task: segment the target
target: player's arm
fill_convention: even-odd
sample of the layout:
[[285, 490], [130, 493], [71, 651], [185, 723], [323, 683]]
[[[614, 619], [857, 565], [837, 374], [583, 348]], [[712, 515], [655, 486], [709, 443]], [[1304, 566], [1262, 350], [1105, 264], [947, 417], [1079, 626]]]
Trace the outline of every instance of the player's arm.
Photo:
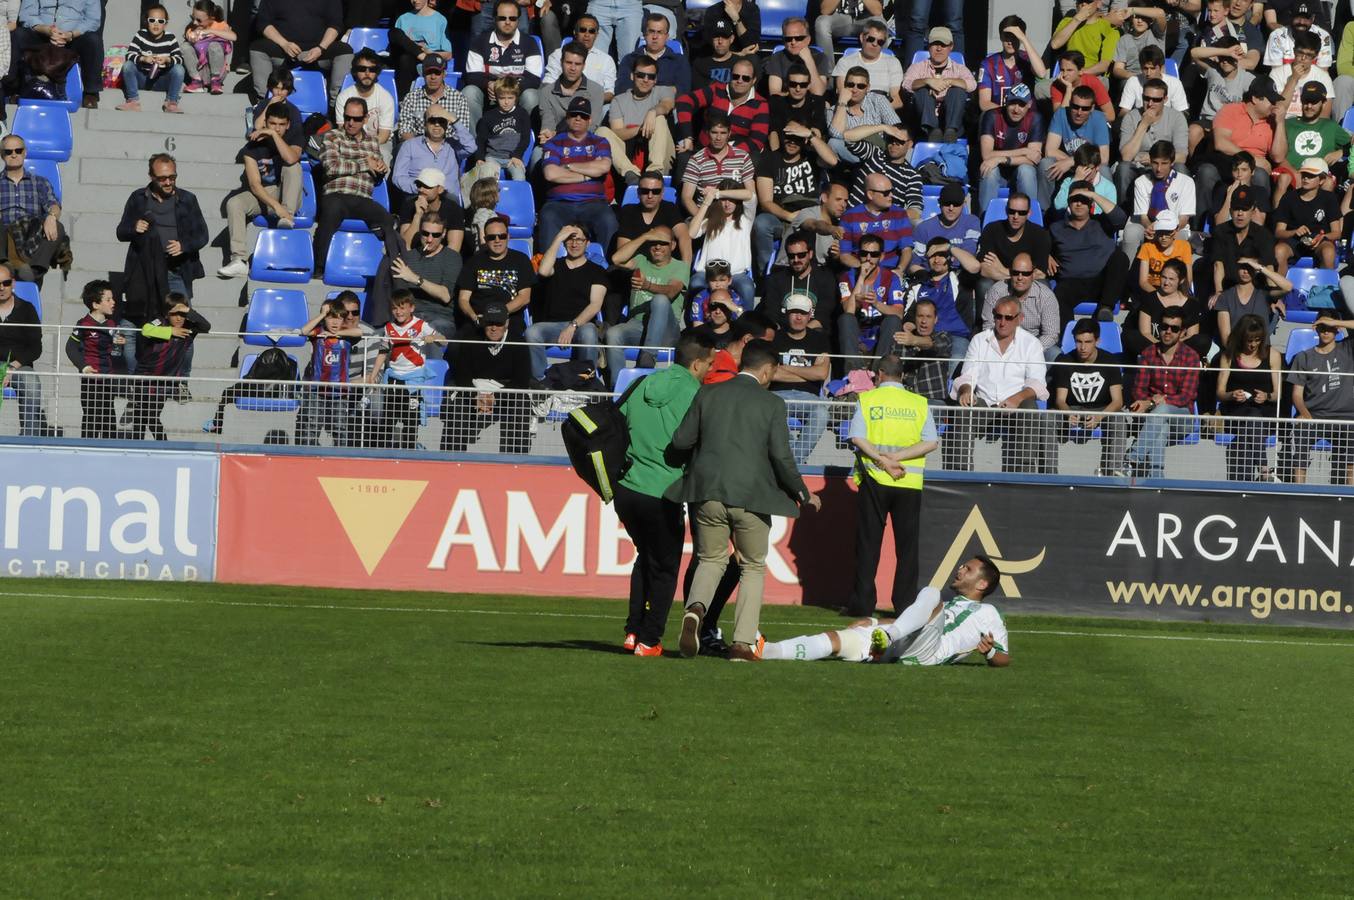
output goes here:
[[985, 633], [975, 650], [985, 656], [988, 667], [1005, 667], [1010, 665], [1010, 653], [1000, 650], [996, 650], [996, 644], [991, 633]]

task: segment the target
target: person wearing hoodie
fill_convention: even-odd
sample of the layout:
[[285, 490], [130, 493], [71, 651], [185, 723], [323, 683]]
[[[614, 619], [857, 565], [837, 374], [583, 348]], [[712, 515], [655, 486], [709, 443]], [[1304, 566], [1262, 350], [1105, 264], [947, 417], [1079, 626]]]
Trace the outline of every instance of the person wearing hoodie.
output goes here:
[[684, 454], [677, 454], [670, 446], [672, 434], [685, 416], [713, 360], [715, 344], [709, 333], [691, 328], [677, 339], [674, 365], [644, 377], [623, 398], [620, 409], [627, 422], [630, 444], [627, 454], [627, 468], [615, 494], [616, 513], [636, 546], [637, 556], [631, 575], [629, 609], [624, 647], [638, 656], [662, 656], [661, 639], [676, 589], [685, 534], [683, 504], [663, 498], [664, 492], [681, 477]]

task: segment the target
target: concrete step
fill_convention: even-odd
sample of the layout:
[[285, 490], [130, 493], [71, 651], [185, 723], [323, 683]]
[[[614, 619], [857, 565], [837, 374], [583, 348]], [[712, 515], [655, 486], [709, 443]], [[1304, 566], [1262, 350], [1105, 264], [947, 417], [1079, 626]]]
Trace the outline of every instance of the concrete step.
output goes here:
[[88, 134], [84, 147], [87, 152], [80, 154], [82, 158], [125, 159], [141, 161], [143, 174], [152, 153], [164, 151], [174, 155], [180, 169], [190, 171], [197, 163], [216, 163], [232, 161], [236, 152], [245, 145], [245, 138], [240, 134], [228, 136], [204, 135], [178, 135], [161, 139], [158, 132], [147, 133], [136, 131], [101, 131]]
[[[81, 186], [92, 185], [124, 186], [129, 189], [144, 186], [149, 182], [147, 156], [135, 159], [102, 158], [96, 155], [82, 155], [78, 161], [77, 178]], [[214, 189], [227, 192], [240, 184], [240, 167], [232, 162], [210, 163], [197, 162], [179, 165], [180, 186], [196, 194], [203, 190]], [[233, 159], [233, 153], [226, 158]], [[200, 195], [199, 202], [205, 202]]]
[[188, 113], [180, 116], [159, 111], [164, 95], [147, 94], [142, 98], [143, 108], [142, 112], [122, 112], [115, 109], [115, 105], [122, 102], [119, 92], [111, 92], [117, 99], [115, 103], [101, 103], [101, 109], [81, 111], [73, 124], [77, 134], [77, 151], [92, 142], [81, 141], [79, 134], [99, 133], [96, 146], [103, 148], [105, 135], [111, 138], [119, 135], [140, 136], [139, 144], [132, 146], [133, 156], [148, 159], [154, 152], [167, 152], [184, 159], [191, 148], [190, 137], [227, 138], [237, 140], [232, 152], [244, 143], [246, 97], [185, 94], [180, 105]]

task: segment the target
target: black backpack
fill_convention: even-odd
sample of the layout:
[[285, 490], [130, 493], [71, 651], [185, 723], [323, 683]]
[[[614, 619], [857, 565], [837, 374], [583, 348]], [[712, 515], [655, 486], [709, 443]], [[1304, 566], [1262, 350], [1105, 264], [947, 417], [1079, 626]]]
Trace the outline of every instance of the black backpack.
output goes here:
[[572, 410], [561, 427], [561, 436], [572, 466], [580, 478], [607, 504], [614, 499], [616, 486], [625, 472], [629, 445], [628, 423], [621, 411], [622, 405], [644, 379], [638, 379], [617, 399], [606, 398]]
[[278, 347], [269, 347], [260, 353], [244, 377], [250, 380], [275, 381], [296, 381], [298, 374], [297, 363]]

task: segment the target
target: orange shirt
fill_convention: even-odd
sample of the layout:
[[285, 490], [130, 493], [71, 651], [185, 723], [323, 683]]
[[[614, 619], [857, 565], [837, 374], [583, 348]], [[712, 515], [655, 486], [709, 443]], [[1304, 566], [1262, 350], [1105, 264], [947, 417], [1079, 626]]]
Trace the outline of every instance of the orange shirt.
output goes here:
[[1171, 259], [1180, 259], [1186, 266], [1187, 272], [1191, 271], [1192, 263], [1192, 250], [1190, 245], [1187, 241], [1176, 239], [1171, 246], [1169, 253], [1163, 253], [1154, 241], [1145, 241], [1136, 256], [1148, 266], [1148, 279], [1153, 289], [1158, 289], [1160, 285], [1160, 275], [1165, 263]]
[[1274, 141], [1274, 132], [1272, 124], [1267, 120], [1253, 122], [1243, 101], [1224, 105], [1215, 116], [1212, 127], [1215, 133], [1221, 128], [1230, 131], [1230, 140], [1241, 149], [1249, 152], [1256, 157], [1262, 159], [1267, 157]]

